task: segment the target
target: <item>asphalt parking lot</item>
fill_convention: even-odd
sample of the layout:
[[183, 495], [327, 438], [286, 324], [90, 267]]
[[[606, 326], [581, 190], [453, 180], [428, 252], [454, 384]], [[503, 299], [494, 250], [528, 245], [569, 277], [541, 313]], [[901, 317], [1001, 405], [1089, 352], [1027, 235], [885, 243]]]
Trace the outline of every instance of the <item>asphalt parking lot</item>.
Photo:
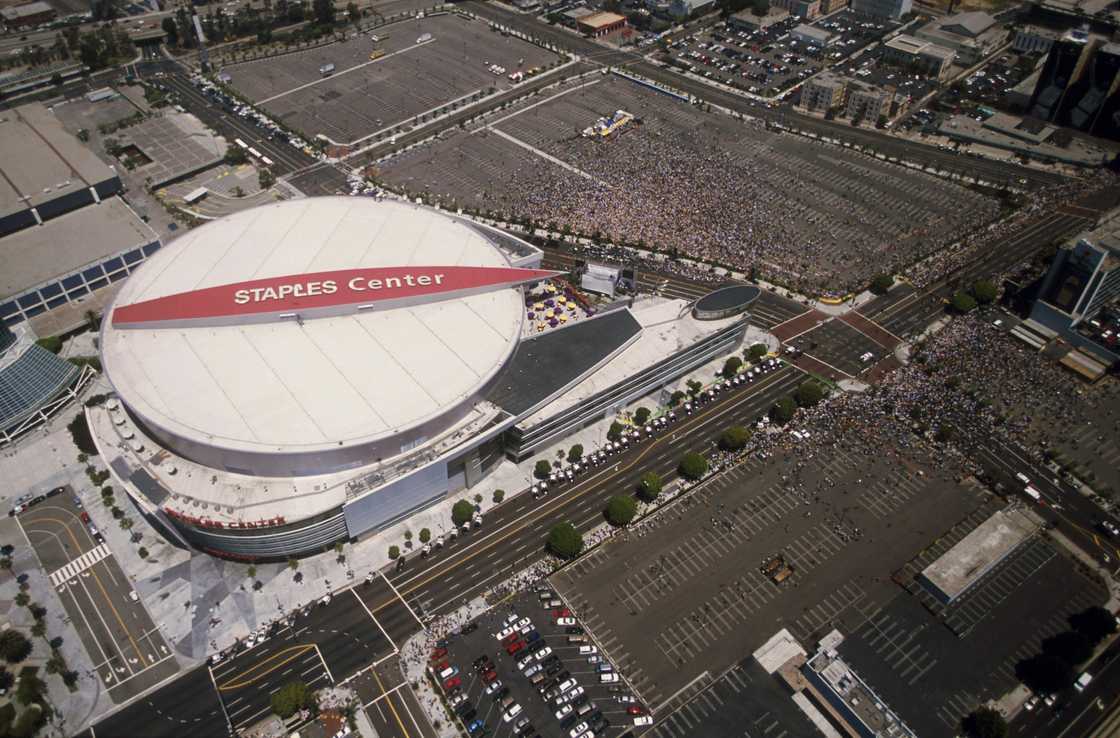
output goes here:
[[886, 349], [861, 332], [840, 320], [830, 320], [785, 343], [809, 356], [850, 377], [858, 377], [889, 353]]
[[[937, 475], [926, 465], [920, 477], [914, 461], [898, 462], [887, 452], [874, 459], [840, 447], [800, 460], [794, 453], [763, 462], [755, 458], [723, 474], [627, 536], [604, 545], [553, 576], [551, 581], [638, 693], [655, 711], [696, 679], [725, 670], [784, 626], [799, 638], [816, 637], [857, 608], [888, 600], [897, 590], [888, 577], [954, 522], [983, 503], [977, 494]], [[794, 573], [778, 585], [762, 572], [762, 565], [780, 555]]]
[[[429, 114], [454, 101], [462, 101], [493, 88], [501, 90], [514, 86], [508, 75], [542, 67], [558, 59], [556, 55], [520, 39], [490, 31], [485, 22], [469, 20], [454, 14], [436, 14], [417, 20], [409, 20], [376, 29], [377, 43], [368, 34], [314, 49], [226, 67], [235, 88], [271, 116], [307, 136], [323, 135], [336, 144], [347, 144], [378, 132], [385, 132], [420, 114]], [[334, 72], [324, 76], [319, 69], [334, 64]], [[385, 52], [380, 58], [370, 59], [375, 50]], [[494, 65], [506, 71], [491, 71]]]
[[[646, 712], [641, 702], [629, 701], [631, 694], [624, 681], [604, 683], [602, 674], [614, 674], [614, 668], [602, 655], [577, 621], [565, 625], [557, 622], [565, 612], [550, 590], [523, 593], [473, 621], [476, 630], [451, 637], [433, 655], [433, 671], [442, 668], [457, 669], [455, 676], [436, 677], [460, 712], [471, 735], [487, 734], [500, 738], [525, 734], [557, 738], [583, 735], [590, 729], [598, 736], [618, 736], [633, 728], [634, 712]], [[501, 640], [495, 636], [510, 630]]]
[[116, 703], [125, 701], [175, 673], [179, 668], [170, 649], [117, 561], [92, 525], [83, 521], [84, 510], [68, 487], [62, 493], [50, 497], [16, 516], [94, 665], [102, 684]]

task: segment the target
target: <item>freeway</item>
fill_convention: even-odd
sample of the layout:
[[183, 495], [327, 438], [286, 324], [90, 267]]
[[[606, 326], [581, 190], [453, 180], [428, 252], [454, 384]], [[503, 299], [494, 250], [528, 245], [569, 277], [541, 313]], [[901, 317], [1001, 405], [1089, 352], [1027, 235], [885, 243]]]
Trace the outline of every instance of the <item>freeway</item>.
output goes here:
[[[456, 609], [461, 603], [494, 586], [542, 553], [547, 530], [560, 521], [570, 521], [584, 532], [600, 523], [605, 502], [620, 491], [634, 488], [645, 471], [660, 471], [667, 482], [673, 479], [678, 461], [687, 450], [708, 450], [728, 424], [752, 422], [767, 411], [778, 398], [790, 394], [804, 376], [792, 366], [783, 366], [753, 383], [724, 392], [651, 439], [638, 443], [567, 485], [560, 485], [541, 501], [523, 493], [487, 514], [484, 528], [463, 536], [430, 558], [415, 557], [386, 575], [386, 587], [359, 584], [351, 589], [365, 607], [355, 607], [347, 591], [339, 592], [328, 605], [317, 607], [261, 647], [237, 655], [232, 662], [210, 669], [203, 666], [167, 683], [95, 725], [96, 737], [135, 735], [137, 730], [149, 738], [228, 735], [228, 720], [236, 726], [261, 713], [268, 690], [255, 696], [243, 687], [264, 685], [280, 667], [290, 670], [292, 662], [320, 678], [312, 653], [318, 654], [330, 682], [343, 682], [390, 653], [421, 626], [409, 616], [429, 617]], [[218, 692], [229, 697], [229, 702], [218, 701]]]
[[853, 145], [872, 149], [885, 155], [960, 174], [977, 174], [992, 182], [1024, 185], [1034, 188], [1063, 181], [1064, 176], [1050, 172], [1031, 169], [1014, 164], [970, 157], [940, 150], [935, 147], [832, 121], [826, 121], [800, 114], [787, 105], [773, 108], [737, 94], [723, 90], [655, 65], [636, 52], [608, 49], [593, 42], [539, 22], [533, 16], [520, 14], [500, 6], [471, 0], [460, 5], [476, 15], [548, 41], [562, 48], [568, 48], [587, 60], [609, 66], [625, 66], [635, 73], [743, 114], [793, 127], [822, 136], [847, 142]]

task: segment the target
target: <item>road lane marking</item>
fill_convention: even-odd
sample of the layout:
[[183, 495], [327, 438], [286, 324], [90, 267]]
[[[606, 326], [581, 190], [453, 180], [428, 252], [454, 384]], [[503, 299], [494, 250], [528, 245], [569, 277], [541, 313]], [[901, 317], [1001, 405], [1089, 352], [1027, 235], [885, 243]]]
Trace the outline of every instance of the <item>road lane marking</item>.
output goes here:
[[[303, 645], [292, 646], [278, 651], [249, 668], [241, 672], [230, 680], [218, 686], [218, 691], [230, 691], [251, 685], [305, 653], [316, 648], [315, 644], [301, 644]], [[246, 677], [259, 669], [274, 661], [279, 657], [288, 653], [292, 654], [250, 679]]]

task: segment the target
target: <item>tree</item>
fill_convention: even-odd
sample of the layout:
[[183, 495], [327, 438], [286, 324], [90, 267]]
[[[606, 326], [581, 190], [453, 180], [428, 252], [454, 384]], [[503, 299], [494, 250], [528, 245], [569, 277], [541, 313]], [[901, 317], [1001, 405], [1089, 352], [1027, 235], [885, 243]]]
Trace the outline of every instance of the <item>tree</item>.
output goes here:
[[1093, 645], [1085, 635], [1076, 631], [1064, 631], [1042, 641], [1042, 653], [1061, 659], [1072, 666], [1083, 663], [1091, 657], [1093, 650]]
[[537, 461], [534, 467], [534, 476], [538, 479], [547, 479], [551, 472], [552, 468], [550, 463], [546, 460], [541, 459]]
[[21, 591], [16, 596], [14, 600], [17, 606], [24, 607], [28, 605], [30, 601], [30, 597], [25, 592]]
[[247, 577], [251, 579], [255, 578], [257, 574], [257, 566], [250, 564], [247, 569]]
[[95, 445], [84, 413], [78, 413], [67, 426], [73, 442], [80, 452], [87, 454], [87, 456], [93, 456], [99, 454]]
[[299, 681], [294, 681], [285, 685], [271, 696], [271, 705], [273, 712], [284, 720], [301, 710], [314, 705], [314, 696], [306, 683]]
[[743, 449], [750, 438], [750, 433], [746, 428], [737, 425], [727, 428], [721, 435], [719, 441], [719, 447], [725, 451], [739, 451]]
[[610, 498], [604, 512], [606, 520], [612, 525], [619, 527], [627, 525], [632, 521], [636, 514], [637, 510], [637, 504], [634, 498], [627, 495], [618, 495]]
[[32, 738], [45, 723], [46, 717], [42, 706], [38, 704], [29, 704], [28, 708], [21, 712], [11, 725], [8, 735], [14, 738]]
[[0, 657], [9, 663], [17, 663], [24, 660], [31, 652], [32, 647], [30, 641], [20, 632], [13, 629], [9, 629], [0, 633]]
[[495, 504], [501, 503], [504, 498], [504, 490], [500, 489], [496, 489], [493, 493], [492, 499]]
[[46, 624], [41, 620], [37, 620], [32, 626], [31, 633], [34, 637], [41, 638], [46, 635]]
[[576, 463], [580, 461], [584, 452], [584, 447], [580, 444], [576, 443], [570, 448], [567, 455], [567, 459], [569, 463]]
[[729, 356], [726, 360], [722, 369], [721, 373], [724, 378], [729, 379], [734, 377], [742, 366], [743, 362], [738, 356]]
[[551, 553], [563, 559], [571, 559], [579, 555], [583, 548], [584, 543], [582, 536], [570, 522], [563, 522], [556, 525], [550, 530], [547, 541], [547, 547]]
[[607, 439], [612, 442], [616, 442], [620, 440], [624, 426], [620, 423], [616, 421], [613, 421], [610, 426], [607, 432]]
[[31, 668], [25, 668], [21, 670], [16, 693], [17, 698], [23, 705], [28, 705], [39, 700], [44, 692], [46, 687], [44, 683], [37, 675], [37, 669]]
[[819, 403], [824, 396], [824, 391], [820, 384], [811, 380], [807, 380], [800, 385], [796, 391], [795, 398], [799, 407], [811, 407]]
[[748, 355], [753, 362], [756, 362], [766, 356], [769, 350], [765, 343], [755, 343], [748, 350]]
[[689, 380], [686, 384], [687, 389], [689, 394], [694, 397], [700, 393], [703, 387], [700, 381], [694, 380]]
[[788, 423], [792, 418], [796, 410], [796, 403], [792, 397], [782, 397], [772, 407], [769, 414], [772, 421], [780, 425]]
[[1083, 635], [1095, 646], [1117, 630], [1116, 619], [1107, 609], [1099, 606], [1094, 606], [1070, 616], [1069, 621], [1072, 628]]
[[61, 338], [57, 336], [48, 336], [38, 339], [36, 342], [37, 345], [52, 353], [57, 354], [60, 352], [63, 343]]
[[388, 555], [391, 560], [395, 560], [399, 558], [400, 554], [400, 548], [396, 545], [391, 545], [388, 550]]
[[261, 190], [266, 190], [274, 185], [275, 181], [275, 178], [270, 169], [263, 167], [258, 170], [258, 184]]
[[347, 14], [350, 22], [357, 26], [360, 24], [361, 16], [360, 10], [356, 3], [350, 2], [347, 6]]
[[643, 426], [647, 423], [651, 415], [651, 411], [643, 406], [637, 409], [634, 414], [634, 421], [636, 425]]
[[177, 47], [179, 44], [179, 40], [178, 27], [174, 19], [170, 17], [165, 17], [160, 25], [167, 37], [167, 44], [172, 47]]
[[678, 469], [679, 473], [685, 478], [691, 481], [697, 481], [705, 475], [708, 469], [708, 463], [705, 457], [700, 454], [693, 452], [688, 452], [682, 458], [679, 464]]
[[964, 291], [957, 291], [952, 297], [950, 303], [954, 311], [961, 314], [965, 314], [974, 310], [977, 306], [976, 300]]
[[235, 165], [244, 164], [248, 158], [246, 152], [238, 146], [232, 145], [228, 147], [224, 157], [226, 162], [231, 165]]
[[671, 394], [669, 403], [671, 407], [677, 407], [685, 399], [686, 393], [680, 390], [676, 390]]
[[1007, 722], [999, 712], [989, 707], [984, 706], [977, 709], [963, 719], [961, 725], [963, 733], [971, 738], [1005, 738], [1008, 732]]
[[299, 566], [299, 560], [293, 557], [288, 559], [288, 565], [291, 570], [296, 571]]
[[972, 287], [972, 294], [978, 303], [986, 305], [995, 301], [998, 294], [998, 290], [995, 284], [988, 280], [977, 280]]
[[0, 559], [0, 569], [3, 569], [5, 571], [12, 571], [12, 556], [5, 556]]
[[888, 274], [876, 274], [867, 287], [873, 293], [877, 295], [885, 295], [894, 284], [894, 277]]
[[1015, 669], [1016, 677], [1035, 693], [1048, 694], [1060, 692], [1073, 684], [1074, 674], [1072, 667], [1065, 661], [1050, 654], [1043, 653], [1017, 663]]
[[452, 512], [452, 521], [456, 526], [460, 526], [470, 521], [475, 511], [474, 507], [468, 500], [460, 500], [453, 505]]
[[313, 0], [312, 5], [312, 10], [316, 24], [324, 26], [333, 26], [335, 18], [335, 10], [333, 0]]
[[427, 544], [431, 539], [431, 533], [430, 529], [425, 527], [420, 530], [419, 535], [419, 539], [422, 544]]
[[663, 481], [658, 473], [650, 471], [642, 475], [637, 488], [637, 494], [638, 498], [647, 503], [652, 503], [661, 493], [663, 486]]

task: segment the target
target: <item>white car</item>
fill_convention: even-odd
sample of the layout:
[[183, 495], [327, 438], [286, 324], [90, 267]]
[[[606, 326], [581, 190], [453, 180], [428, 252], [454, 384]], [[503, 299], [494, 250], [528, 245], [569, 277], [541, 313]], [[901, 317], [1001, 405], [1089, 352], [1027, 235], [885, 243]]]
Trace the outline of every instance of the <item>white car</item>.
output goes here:
[[625, 704], [631, 704], [636, 703], [636, 698], [631, 695], [619, 695], [617, 698], [617, 702]]
[[568, 626], [575, 625], [576, 621], [574, 617], [561, 617], [556, 619], [556, 624], [562, 626]]
[[518, 716], [522, 711], [520, 704], [514, 703], [504, 712], [502, 717], [504, 722], [509, 722]]
[[586, 655], [597, 654], [597, 647], [592, 645], [584, 645], [579, 647], [578, 653], [581, 655]]
[[508, 626], [512, 625], [518, 621], [519, 617], [516, 613], [512, 613], [506, 617], [503, 622], [503, 625]]
[[552, 653], [552, 648], [546, 646], [535, 653], [535, 658], [539, 661], [544, 659]]
[[634, 717], [633, 722], [634, 726], [648, 726], [653, 724], [653, 719], [650, 715], [640, 716]]
[[581, 722], [571, 729], [569, 733], [571, 738], [577, 738], [589, 729], [589, 724], [586, 722]]
[[558, 685], [560, 692], [564, 693], [576, 686], [578, 684], [574, 678], [569, 678], [563, 682]]
[[488, 694], [493, 694], [497, 692], [503, 685], [501, 679], [496, 679], [488, 685], [484, 691]]
[[468, 699], [467, 695], [463, 693], [460, 693], [451, 698], [450, 703], [453, 707], [457, 706]]
[[494, 635], [497, 640], [501, 640], [505, 638], [515, 632], [516, 628], [512, 626], [509, 626], [504, 628]]
[[535, 658], [535, 654], [528, 654], [516, 662], [516, 666], [519, 670], [523, 670], [533, 662]]
[[535, 664], [524, 669], [522, 673], [527, 678], [531, 677], [543, 670], [543, 664]]
[[600, 683], [611, 683], [619, 681], [619, 675], [614, 672], [607, 672], [603, 673], [600, 673], [599, 678]]
[[561, 720], [573, 711], [574, 707], [570, 704], [565, 704], [559, 709], [555, 713], [556, 719]]
[[529, 627], [531, 628], [531, 620], [527, 617], [523, 617], [515, 624], [518, 629]]

